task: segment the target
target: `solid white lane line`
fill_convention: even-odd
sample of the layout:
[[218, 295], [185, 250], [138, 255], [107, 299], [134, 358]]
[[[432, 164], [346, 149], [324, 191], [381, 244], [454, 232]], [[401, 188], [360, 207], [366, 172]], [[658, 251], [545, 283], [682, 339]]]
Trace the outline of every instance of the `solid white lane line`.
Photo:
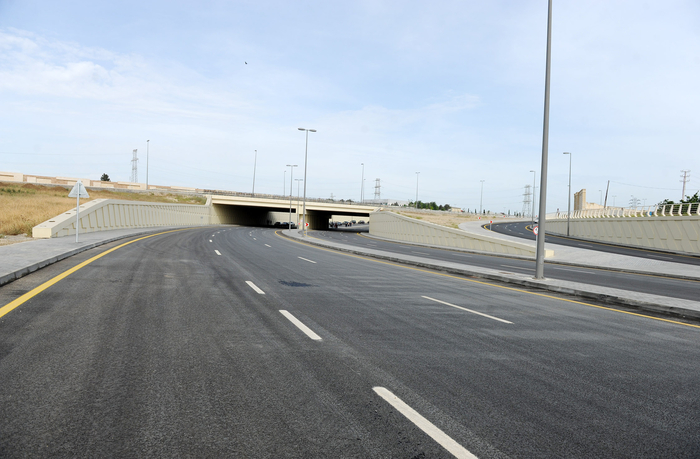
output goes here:
[[450, 306], [456, 308], [475, 314], [488, 318], [505, 323], [510, 324], [514, 323], [503, 319], [502, 319], [486, 314], [476, 311], [472, 310], [449, 303], [439, 300], [426, 296], [421, 296], [424, 298], [436, 302]]
[[281, 313], [296, 326], [302, 331], [310, 338], [314, 340], [321, 340], [321, 337], [319, 336], [310, 329], [290, 313], [286, 310], [280, 310], [280, 314]]
[[419, 252], [415, 251], [412, 251], [412, 253], [424, 255], [430, 255], [427, 253]]
[[381, 397], [409, 420], [454, 456], [461, 459], [478, 459], [471, 453], [433, 424], [384, 387], [373, 387], [373, 390]]
[[271, 247], [271, 246], [267, 244], [263, 244], [266, 245], [264, 246]]
[[529, 270], [533, 271], [536, 270], [532, 268], [520, 267], [512, 266], [508, 265], [501, 265], [499, 266], [510, 268], [518, 269]]
[[215, 250], [215, 253], [220, 256], [221, 256], [221, 253], [217, 250]]
[[263, 291], [252, 282], [250, 281], [246, 281], [247, 284], [254, 290], [259, 294], [265, 294], [264, 291]]
[[298, 257], [298, 258], [308, 262], [316, 264], [317, 262], [301, 257]]

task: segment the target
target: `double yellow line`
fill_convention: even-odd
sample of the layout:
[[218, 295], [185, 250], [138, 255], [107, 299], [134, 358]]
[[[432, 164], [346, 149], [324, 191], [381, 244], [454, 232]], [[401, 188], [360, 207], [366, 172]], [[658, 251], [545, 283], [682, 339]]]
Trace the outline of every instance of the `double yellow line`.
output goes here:
[[0, 310], [0, 318], [4, 316], [27, 301], [50, 287], [75, 272], [102, 257], [112, 252], [130, 244], [146, 239], [168, 233], [186, 230], [184, 229], [177, 229], [154, 234], [136, 239], [117, 246], [91, 258], [64, 272], [42, 284], [2, 307]]

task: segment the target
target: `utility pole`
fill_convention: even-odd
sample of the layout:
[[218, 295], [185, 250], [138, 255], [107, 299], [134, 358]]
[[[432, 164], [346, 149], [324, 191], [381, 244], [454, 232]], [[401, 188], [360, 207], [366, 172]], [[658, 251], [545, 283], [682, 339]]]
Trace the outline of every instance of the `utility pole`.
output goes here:
[[690, 170], [682, 170], [682, 177], [681, 181], [683, 184], [682, 192], [681, 201], [685, 199], [686, 194], [685, 196], [686, 185], [690, 180]]
[[138, 160], [137, 155], [137, 149], [133, 149], [132, 166], [132, 170], [131, 177], [130, 179], [132, 183], [137, 183], [138, 181], [138, 177], [137, 164]]

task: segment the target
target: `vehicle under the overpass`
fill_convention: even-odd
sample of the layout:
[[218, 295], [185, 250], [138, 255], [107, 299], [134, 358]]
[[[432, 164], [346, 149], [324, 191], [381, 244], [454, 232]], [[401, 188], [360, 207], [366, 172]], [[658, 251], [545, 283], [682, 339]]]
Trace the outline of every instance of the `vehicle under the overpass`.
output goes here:
[[[281, 214], [290, 212], [290, 201], [281, 199], [235, 196], [212, 195], [212, 210], [222, 223], [249, 226], [270, 226], [279, 221], [288, 221]], [[309, 229], [326, 229], [332, 216], [365, 217], [369, 218], [370, 213], [378, 209], [374, 206], [342, 203], [322, 200], [306, 200], [306, 220], [309, 224]], [[296, 224], [297, 218], [302, 212], [303, 202], [292, 200], [291, 205], [292, 221]]]

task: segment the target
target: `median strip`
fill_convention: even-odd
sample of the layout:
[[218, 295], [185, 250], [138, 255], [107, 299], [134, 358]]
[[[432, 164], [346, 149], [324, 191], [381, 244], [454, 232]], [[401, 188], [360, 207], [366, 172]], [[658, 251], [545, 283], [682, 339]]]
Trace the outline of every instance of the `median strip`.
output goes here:
[[310, 338], [314, 340], [321, 340], [321, 337], [314, 332], [305, 325], [290, 313], [286, 310], [280, 310], [281, 315], [282, 314]]
[[502, 319], [486, 314], [449, 303], [436, 299], [426, 296], [421, 296], [424, 298], [436, 302], [453, 307], [459, 309], [478, 315], [495, 320], [501, 322], [509, 324], [514, 324], [512, 322]]
[[382, 398], [414, 424], [454, 456], [458, 458], [471, 459], [478, 459], [471, 453], [433, 424], [387, 389], [383, 387], [374, 387], [373, 390]]

